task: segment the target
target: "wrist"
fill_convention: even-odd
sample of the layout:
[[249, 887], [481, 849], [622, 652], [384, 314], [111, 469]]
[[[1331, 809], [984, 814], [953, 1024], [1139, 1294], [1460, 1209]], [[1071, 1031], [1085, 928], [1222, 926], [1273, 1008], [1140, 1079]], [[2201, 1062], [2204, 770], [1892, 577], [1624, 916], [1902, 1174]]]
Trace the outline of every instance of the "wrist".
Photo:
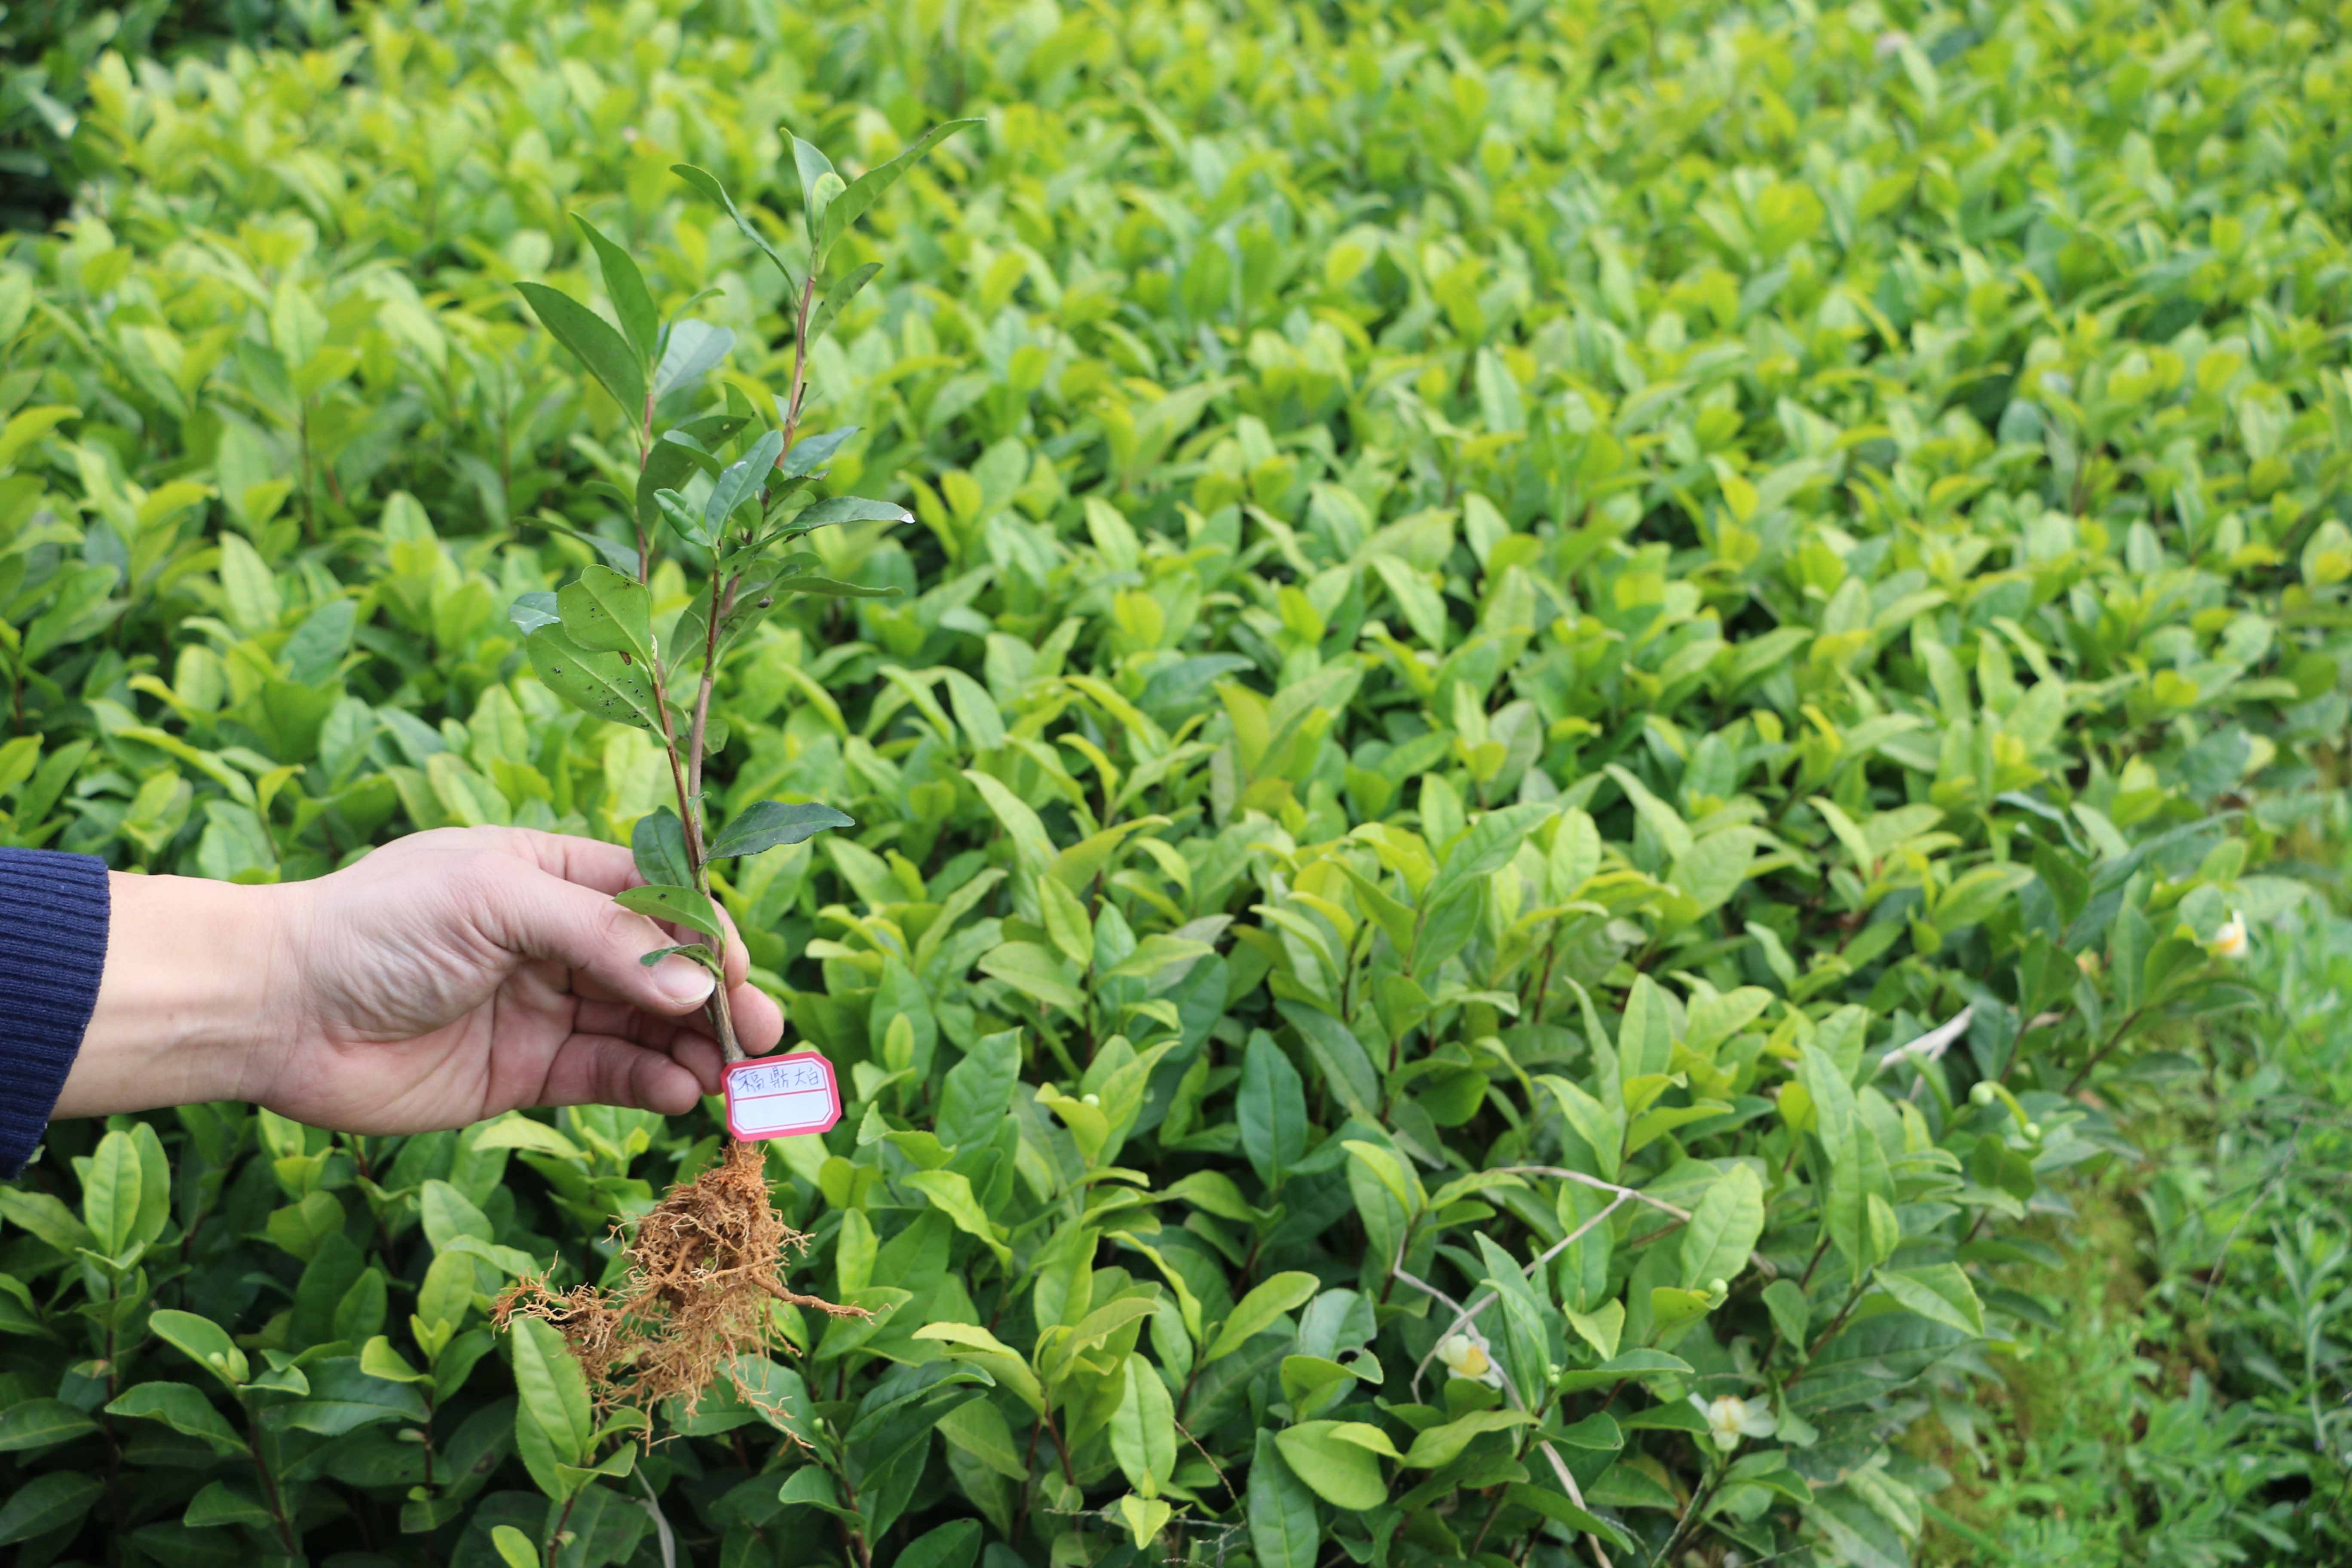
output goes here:
[[294, 966], [285, 950], [286, 909], [296, 889], [117, 872], [109, 875], [111, 907], [104, 971], [88, 1029], [54, 1113], [58, 1118], [104, 1114], [220, 1100], [251, 1100], [266, 1094], [287, 1033], [275, 1019], [286, 1001]]

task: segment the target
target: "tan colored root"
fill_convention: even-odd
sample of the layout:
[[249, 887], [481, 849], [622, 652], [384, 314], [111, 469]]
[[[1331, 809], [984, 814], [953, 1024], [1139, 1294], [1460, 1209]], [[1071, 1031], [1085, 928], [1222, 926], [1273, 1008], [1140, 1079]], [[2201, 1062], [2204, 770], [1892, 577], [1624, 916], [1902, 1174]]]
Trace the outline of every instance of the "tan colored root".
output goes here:
[[640, 1222], [627, 1250], [632, 1268], [615, 1291], [585, 1284], [564, 1292], [551, 1291], [543, 1279], [525, 1279], [506, 1289], [494, 1305], [494, 1321], [503, 1329], [517, 1313], [543, 1319], [560, 1331], [585, 1371], [600, 1413], [625, 1406], [649, 1410], [675, 1396], [690, 1416], [709, 1384], [723, 1372], [751, 1398], [731, 1370], [737, 1357], [764, 1349], [771, 1341], [771, 1300], [840, 1316], [868, 1317], [866, 1311], [790, 1290], [782, 1282], [787, 1249], [804, 1250], [808, 1238], [786, 1226], [769, 1202], [761, 1147], [730, 1140], [723, 1157], [691, 1184], [673, 1188]]

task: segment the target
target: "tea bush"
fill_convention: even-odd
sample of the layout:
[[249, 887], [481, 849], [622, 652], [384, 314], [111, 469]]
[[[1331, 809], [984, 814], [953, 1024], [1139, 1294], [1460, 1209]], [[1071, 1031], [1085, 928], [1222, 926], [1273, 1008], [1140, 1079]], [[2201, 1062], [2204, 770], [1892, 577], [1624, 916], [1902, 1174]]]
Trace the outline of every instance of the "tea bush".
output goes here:
[[[774, 1350], [692, 1411], [600, 1412], [572, 1362], [483, 1318], [509, 1275], [602, 1282], [624, 1264], [608, 1227], [715, 1157], [716, 1121], [582, 1109], [406, 1139], [335, 1136], [236, 1104], [53, 1129], [46, 1158], [0, 1196], [0, 1540], [24, 1562], [599, 1563], [1352, 1563], [1908, 1562], [1941, 1473], [1895, 1446], [1930, 1376], [2047, 1310], [1998, 1271], [2053, 1255], [2018, 1222], [2065, 1212], [2054, 1177], [2128, 1149], [2113, 1118], [2198, 1069], [2209, 1023], [2258, 1003], [2235, 954], [2304, 920], [2307, 886], [2269, 862], [2339, 778], [2347, 725], [2352, 67], [2341, 7], [2169, 5], [1408, 6], [604, 4], [308, 8], [311, 48], [93, 63], [71, 149], [86, 184], [69, 221], [0, 251], [0, 582], [14, 738], [0, 748], [6, 833], [141, 869], [257, 880], [313, 875], [413, 827], [520, 825], [625, 838], [669, 788], [655, 744], [540, 686], [505, 611], [623, 546], [636, 425], [530, 316], [516, 283], [598, 298], [577, 214], [638, 256], [656, 300], [732, 334], [729, 354], [661, 394], [664, 423], [725, 407], [768, 424], [794, 352], [777, 279], [670, 165], [710, 168], [780, 240], [800, 203], [782, 124], [854, 173], [971, 115], [836, 253], [885, 269], [811, 351], [810, 429], [851, 427], [826, 483], [905, 501], [920, 521], [812, 534], [825, 573], [903, 597], [778, 605], [730, 668], [714, 801], [823, 800], [859, 826], [712, 878], [799, 1036], [843, 1068], [847, 1116], [832, 1134], [769, 1145], [776, 1204], [815, 1241], [795, 1280], [877, 1315], [820, 1324], [779, 1309]], [[651, 584], [661, 637], [689, 610], [675, 563]]]

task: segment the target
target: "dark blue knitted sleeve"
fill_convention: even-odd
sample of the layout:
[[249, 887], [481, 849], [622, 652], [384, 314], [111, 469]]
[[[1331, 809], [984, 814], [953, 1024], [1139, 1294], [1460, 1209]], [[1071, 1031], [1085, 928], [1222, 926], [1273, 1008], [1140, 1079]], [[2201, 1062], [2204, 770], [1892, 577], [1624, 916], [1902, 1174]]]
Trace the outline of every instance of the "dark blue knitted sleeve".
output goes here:
[[106, 866], [95, 857], [0, 847], [0, 1177], [16, 1177], [37, 1147], [91, 1016], [105, 959], [110, 921], [110, 891]]

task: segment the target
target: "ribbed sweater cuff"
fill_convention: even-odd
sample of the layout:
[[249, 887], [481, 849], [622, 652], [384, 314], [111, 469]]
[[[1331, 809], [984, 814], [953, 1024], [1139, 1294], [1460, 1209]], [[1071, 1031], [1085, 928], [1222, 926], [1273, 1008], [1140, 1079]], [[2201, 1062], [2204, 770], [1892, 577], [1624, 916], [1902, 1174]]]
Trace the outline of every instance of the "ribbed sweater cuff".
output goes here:
[[90, 1019], [105, 961], [110, 910], [107, 868], [95, 857], [0, 847], [0, 1177], [16, 1177], [38, 1145]]

